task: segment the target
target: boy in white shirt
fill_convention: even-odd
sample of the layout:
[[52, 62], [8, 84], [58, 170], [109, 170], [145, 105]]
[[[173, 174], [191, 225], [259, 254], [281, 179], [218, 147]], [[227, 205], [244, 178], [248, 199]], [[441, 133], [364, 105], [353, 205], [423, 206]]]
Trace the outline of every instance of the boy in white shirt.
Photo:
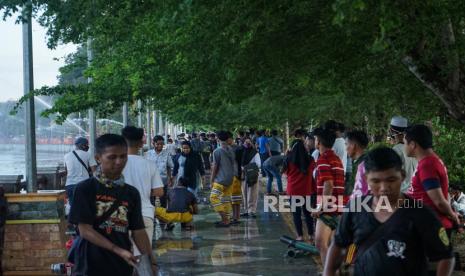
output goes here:
[[138, 154], [144, 143], [143, 139], [144, 133], [144, 129], [131, 126], [126, 126], [122, 131], [122, 135], [126, 140], [128, 144], [128, 159], [123, 172], [124, 179], [126, 183], [136, 188], [140, 192], [143, 219], [150, 242], [152, 242], [154, 227], [154, 207], [150, 202], [151, 197], [161, 197], [163, 194], [163, 183], [155, 163], [144, 158]]

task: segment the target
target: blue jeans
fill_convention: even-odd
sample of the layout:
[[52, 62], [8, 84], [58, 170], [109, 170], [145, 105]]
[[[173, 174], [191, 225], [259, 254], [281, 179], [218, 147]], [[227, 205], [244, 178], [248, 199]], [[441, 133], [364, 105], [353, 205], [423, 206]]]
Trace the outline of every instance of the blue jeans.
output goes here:
[[[260, 153], [259, 155], [260, 157], [261, 163], [262, 165], [265, 161], [266, 160], [270, 157], [268, 154], [269, 153]], [[266, 175], [265, 171], [263, 168], [261, 171], [262, 176], [265, 177]]]
[[278, 190], [279, 192], [283, 192], [282, 183], [281, 174], [277, 168], [273, 166], [268, 165], [263, 167], [268, 179], [267, 180], [267, 193], [271, 193], [272, 185], [273, 181], [273, 177], [275, 177], [277, 181]]
[[68, 199], [69, 205], [72, 206], [73, 201], [74, 191], [77, 185], [69, 185], [65, 186], [65, 187]]

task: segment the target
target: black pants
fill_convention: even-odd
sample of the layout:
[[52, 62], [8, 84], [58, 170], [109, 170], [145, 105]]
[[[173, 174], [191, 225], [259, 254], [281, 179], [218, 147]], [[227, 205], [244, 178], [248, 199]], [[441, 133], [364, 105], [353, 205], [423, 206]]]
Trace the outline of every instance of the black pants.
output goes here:
[[307, 207], [304, 206], [300, 207], [295, 207], [295, 212], [293, 212], [293, 221], [297, 232], [299, 236], [303, 236], [302, 214], [302, 210], [303, 211], [307, 228], [308, 230], [308, 234], [313, 236], [314, 232], [314, 221], [310, 213], [306, 208]]
[[167, 208], [167, 197], [168, 199], [167, 195], [168, 189], [167, 185], [164, 185], [163, 188], [163, 196], [159, 198], [160, 202], [160, 206], [163, 208]]

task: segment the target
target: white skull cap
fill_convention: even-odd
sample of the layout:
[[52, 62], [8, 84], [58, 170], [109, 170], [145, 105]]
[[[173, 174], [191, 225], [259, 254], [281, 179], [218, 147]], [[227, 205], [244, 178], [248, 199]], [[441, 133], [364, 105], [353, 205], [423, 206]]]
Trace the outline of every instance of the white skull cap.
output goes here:
[[406, 128], [408, 127], [408, 120], [405, 118], [401, 116], [393, 116], [391, 120], [390, 125], [395, 127]]

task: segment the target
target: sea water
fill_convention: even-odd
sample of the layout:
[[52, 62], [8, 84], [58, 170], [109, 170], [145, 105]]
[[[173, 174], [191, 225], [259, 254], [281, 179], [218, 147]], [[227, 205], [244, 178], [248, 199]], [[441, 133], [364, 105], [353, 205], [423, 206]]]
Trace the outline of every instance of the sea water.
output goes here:
[[[25, 155], [25, 144], [0, 144], [0, 175], [16, 175], [20, 174], [25, 175], [25, 166], [26, 162]], [[63, 164], [65, 154], [73, 150], [74, 146], [72, 145], [37, 144], [36, 146], [37, 164], [38, 167], [45, 166], [55, 166], [60, 163]]]

